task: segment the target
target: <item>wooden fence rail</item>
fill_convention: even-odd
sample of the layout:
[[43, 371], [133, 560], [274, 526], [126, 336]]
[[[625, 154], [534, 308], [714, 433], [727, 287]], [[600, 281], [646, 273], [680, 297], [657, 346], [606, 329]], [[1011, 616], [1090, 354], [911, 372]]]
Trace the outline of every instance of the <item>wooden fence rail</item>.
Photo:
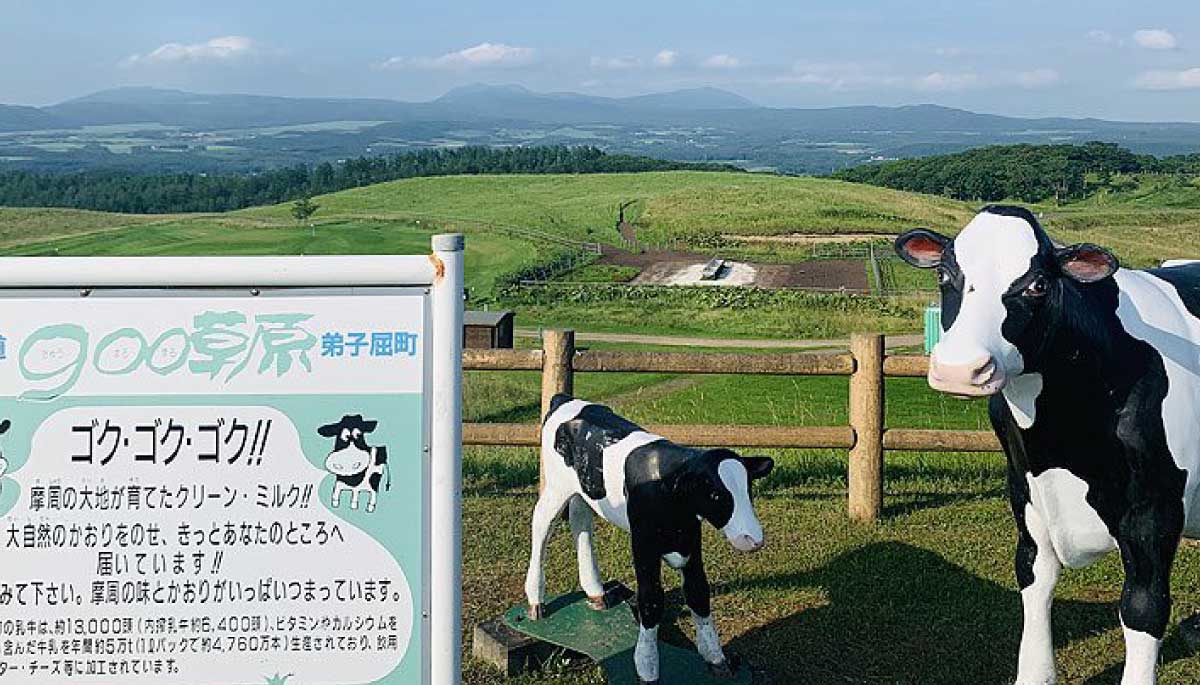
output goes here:
[[[883, 505], [883, 467], [885, 451], [988, 452], [1001, 450], [999, 443], [991, 431], [942, 430], [889, 428], [884, 425], [886, 377], [924, 377], [929, 365], [925, 356], [886, 354], [882, 334], [857, 334], [852, 337], [849, 353], [795, 353], [761, 354], [615, 351], [576, 349], [573, 331], [546, 330], [541, 350], [464, 350], [464, 371], [526, 370], [542, 372], [542, 415], [548, 410], [550, 399], [556, 392], [572, 393], [575, 372], [789, 375], [804, 376], [849, 376], [849, 425], [817, 427], [738, 425], [650, 425], [646, 430], [684, 444], [713, 447], [776, 448], [827, 448], [848, 450], [848, 509], [853, 520], [877, 521]], [[465, 423], [464, 444], [527, 447], [540, 445], [538, 424]]]

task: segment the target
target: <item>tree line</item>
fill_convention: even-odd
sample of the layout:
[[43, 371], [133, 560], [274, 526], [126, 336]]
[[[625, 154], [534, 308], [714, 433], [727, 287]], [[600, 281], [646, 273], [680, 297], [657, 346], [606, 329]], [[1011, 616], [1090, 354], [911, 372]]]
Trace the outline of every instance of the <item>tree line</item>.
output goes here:
[[909, 191], [943, 195], [962, 200], [994, 201], [1012, 199], [1028, 202], [1038, 202], [1050, 199], [1064, 201], [1084, 198], [1099, 185], [1106, 185], [1115, 174], [1151, 173], [1193, 176], [1200, 174], [1200, 153], [1159, 158], [1149, 155], [1138, 155], [1113, 143], [1089, 142], [1082, 145], [1057, 144], [1053, 145], [1024, 144], [981, 147], [959, 153], [885, 162], [846, 169], [833, 174], [834, 178]]
[[288, 201], [382, 182], [415, 177], [474, 174], [616, 173], [679, 170], [738, 171], [736, 167], [722, 164], [676, 162], [637, 156], [608, 154], [592, 146], [547, 146], [541, 147], [431, 149], [380, 157], [367, 157], [309, 165], [300, 165], [246, 175], [211, 175], [202, 173], [140, 174], [125, 171], [99, 170], [62, 174], [48, 174], [22, 171], [0, 172], [0, 206], [21, 207], [57, 207], [128, 213], [218, 212]]

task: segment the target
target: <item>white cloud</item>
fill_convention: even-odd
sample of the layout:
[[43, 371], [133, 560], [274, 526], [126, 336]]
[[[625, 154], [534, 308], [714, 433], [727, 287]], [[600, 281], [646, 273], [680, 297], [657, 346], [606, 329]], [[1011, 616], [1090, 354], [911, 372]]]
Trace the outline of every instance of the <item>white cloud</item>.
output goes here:
[[641, 63], [639, 59], [626, 57], [592, 57], [590, 63], [592, 68], [598, 69], [621, 70], [626, 70], [638, 67]]
[[166, 43], [148, 53], [130, 55], [122, 61], [125, 66], [131, 66], [147, 64], [194, 63], [203, 62], [227, 62], [253, 55], [257, 50], [257, 45], [252, 39], [244, 36], [223, 36], [199, 43], [187, 44], [175, 42]]
[[956, 73], [933, 72], [917, 79], [914, 85], [917, 90], [937, 92], [960, 91], [975, 87], [981, 84], [981, 80], [978, 75], [970, 72]]
[[723, 69], [731, 69], [740, 67], [742, 63], [738, 58], [731, 55], [722, 53], [713, 55], [704, 60], [700, 65], [706, 68]]
[[1120, 44], [1122, 41], [1115, 36], [1109, 31], [1096, 29], [1090, 31], [1086, 34], [1088, 39], [1094, 42], [1107, 45]]
[[474, 46], [432, 58], [426, 57], [393, 57], [378, 65], [384, 69], [401, 69], [405, 68], [462, 70], [480, 68], [500, 68], [526, 65], [533, 61], [536, 52], [533, 48], [512, 46], [501, 43], [484, 42]]
[[1144, 72], [1137, 77], [1134, 83], [1137, 88], [1144, 90], [1167, 91], [1200, 89], [1200, 67], [1181, 70], [1152, 70]]
[[1046, 87], [1057, 84], [1061, 79], [1059, 72], [1053, 69], [1047, 68], [1039, 68], [1027, 71], [1019, 72], [1015, 75], [1015, 80], [1017, 84], [1023, 87], [1032, 89]]
[[1147, 49], [1158, 50], [1170, 50], [1177, 47], [1177, 39], [1173, 34], [1164, 29], [1142, 29], [1137, 31], [1133, 35], [1134, 41], [1140, 46]]
[[668, 49], [663, 49], [657, 53], [653, 59], [653, 63], [659, 67], [671, 67], [677, 64], [679, 57], [678, 53], [676, 51]]
[[950, 58], [957, 58], [966, 56], [968, 54], [966, 50], [962, 48], [954, 46], [948, 46], [944, 47], [938, 47], [934, 49], [934, 53], [938, 56]]

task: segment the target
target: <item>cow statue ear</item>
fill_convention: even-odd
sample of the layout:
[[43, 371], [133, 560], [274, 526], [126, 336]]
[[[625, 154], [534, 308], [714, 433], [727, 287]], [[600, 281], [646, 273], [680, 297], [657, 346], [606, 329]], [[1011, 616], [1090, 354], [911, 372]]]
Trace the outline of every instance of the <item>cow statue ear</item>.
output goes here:
[[329, 424], [321, 426], [317, 429], [317, 432], [320, 436], [328, 438], [335, 437], [340, 431], [341, 425], [339, 422], [334, 424]]
[[1105, 279], [1113, 275], [1119, 269], [1119, 263], [1116, 257], [1105, 248], [1091, 244], [1084, 243], [1056, 249], [1056, 258], [1062, 272], [1071, 279], [1081, 283], [1094, 283]]
[[0, 434], [6, 433], [9, 429], [11, 427], [11, 423], [9, 419], [3, 419], [0, 423]]
[[920, 228], [907, 231], [896, 239], [894, 245], [897, 254], [907, 263], [918, 268], [932, 268], [941, 264], [943, 255], [946, 248], [951, 242], [950, 238], [934, 231], [927, 229]]
[[764, 478], [771, 472], [774, 466], [774, 461], [772, 458], [763, 456], [754, 456], [750, 457], [739, 457], [739, 459], [746, 469], [750, 479], [753, 480]]

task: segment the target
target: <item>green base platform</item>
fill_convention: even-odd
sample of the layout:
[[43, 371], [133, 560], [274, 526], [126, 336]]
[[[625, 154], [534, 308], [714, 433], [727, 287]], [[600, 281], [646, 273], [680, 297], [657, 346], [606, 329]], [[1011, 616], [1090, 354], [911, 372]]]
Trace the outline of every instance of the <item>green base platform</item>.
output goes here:
[[[505, 615], [506, 624], [520, 633], [587, 656], [600, 665], [610, 685], [638, 685], [633, 656], [639, 630], [631, 605], [626, 601], [631, 594], [625, 586], [615, 585], [608, 592], [610, 610], [599, 611], [589, 608], [583, 591], [557, 597], [546, 605], [546, 617], [536, 621], [528, 619], [526, 606], [513, 607]], [[660, 684], [665, 685], [740, 685], [752, 683], [750, 668], [739, 667], [731, 677], [713, 674], [695, 650], [676, 647], [659, 640]]]

